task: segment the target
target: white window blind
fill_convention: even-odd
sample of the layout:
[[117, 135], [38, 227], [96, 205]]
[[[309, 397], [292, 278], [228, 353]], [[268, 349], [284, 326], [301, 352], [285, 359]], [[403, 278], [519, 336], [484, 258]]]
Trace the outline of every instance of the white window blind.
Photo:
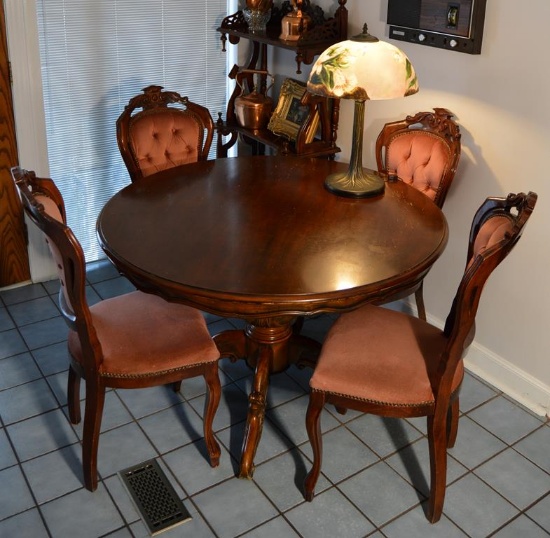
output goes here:
[[187, 96], [192, 100], [208, 107], [215, 122], [219, 112], [225, 111], [226, 95], [226, 54], [221, 51], [220, 35], [216, 30], [228, 12], [228, 0], [93, 0], [36, 0], [50, 173], [64, 196], [69, 224], [83, 246], [87, 261], [99, 259], [103, 254], [97, 242], [95, 231], [97, 216], [107, 200], [130, 181], [116, 142], [116, 120], [130, 99], [148, 85], [155, 84]]

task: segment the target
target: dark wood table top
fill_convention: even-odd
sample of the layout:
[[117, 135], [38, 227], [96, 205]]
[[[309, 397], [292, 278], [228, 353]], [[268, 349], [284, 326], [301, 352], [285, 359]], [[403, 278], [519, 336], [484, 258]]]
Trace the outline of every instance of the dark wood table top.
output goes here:
[[443, 251], [447, 241], [448, 230], [444, 215], [425, 195], [399, 181], [387, 182], [384, 196], [368, 199], [355, 199], [336, 196], [325, 189], [323, 182], [327, 174], [346, 169], [347, 165], [332, 161], [289, 156], [275, 157], [258, 156], [221, 159], [186, 165], [151, 176], [124, 188], [107, 203], [99, 216], [97, 228], [100, 244], [113, 262], [139, 288], [222, 315], [250, 318], [347, 309], [369, 301], [380, 302], [420, 281]]

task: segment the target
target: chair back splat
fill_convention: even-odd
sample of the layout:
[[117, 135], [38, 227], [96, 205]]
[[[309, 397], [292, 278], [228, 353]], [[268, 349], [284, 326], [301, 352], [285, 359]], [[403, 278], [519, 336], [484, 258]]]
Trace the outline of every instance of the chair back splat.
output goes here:
[[188, 163], [207, 160], [214, 133], [214, 124], [210, 113], [207, 108], [195, 103], [173, 91], [162, 91], [164, 87], [151, 85], [143, 89], [143, 93], [131, 98], [116, 123], [117, 142], [132, 181], [138, 180], [163, 170]]
[[349, 408], [382, 416], [400, 418], [426, 416], [430, 457], [431, 484], [427, 512], [428, 520], [433, 523], [439, 520], [442, 514], [446, 482], [447, 448], [454, 446], [458, 429], [459, 407], [459, 393], [464, 374], [463, 359], [474, 335], [475, 319], [483, 287], [491, 273], [511, 251], [519, 239], [537, 201], [537, 194], [509, 194], [507, 198], [488, 198], [476, 212], [471, 226], [465, 271], [455, 296], [443, 330], [413, 316], [378, 306], [368, 305], [340, 316], [327, 335], [310, 383], [311, 391], [306, 420], [307, 431], [313, 450], [313, 465], [305, 481], [305, 499], [312, 501], [321, 466], [322, 444], [320, 417], [323, 406], [330, 402], [340, 413]]
[[220, 448], [213, 434], [212, 425], [221, 395], [218, 367], [219, 352], [208, 331], [204, 317], [200, 311], [184, 305], [169, 303], [157, 296], [136, 291], [88, 305], [86, 298], [86, 268], [84, 255], [80, 244], [66, 223], [65, 205], [61, 194], [51, 179], [37, 178], [34, 173], [15, 167], [12, 173], [26, 213], [33, 223], [44, 233], [56, 264], [60, 282], [59, 303], [69, 329], [68, 346], [70, 361], [68, 376], [68, 400], [69, 418], [74, 425], [80, 422], [80, 381], [84, 378], [86, 385], [85, 410], [82, 449], [82, 461], [85, 487], [93, 492], [97, 487], [97, 455], [106, 388], [141, 388], [169, 384], [178, 390], [182, 379], [198, 376], [204, 376], [207, 388], [204, 417], [204, 435], [211, 466], [219, 465]]

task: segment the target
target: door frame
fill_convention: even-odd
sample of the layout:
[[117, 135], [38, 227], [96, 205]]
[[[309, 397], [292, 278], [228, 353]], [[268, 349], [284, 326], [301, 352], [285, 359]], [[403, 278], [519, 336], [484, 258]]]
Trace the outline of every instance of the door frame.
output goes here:
[[[35, 171], [38, 176], [50, 177], [47, 148], [46, 130], [42, 86], [40, 55], [38, 37], [38, 31], [35, 0], [3, 0], [5, 15], [8, 50], [11, 66], [13, 104], [16, 135], [18, 142], [19, 164], [25, 168]], [[34, 225], [27, 221], [28, 237], [28, 251], [31, 281], [36, 282], [49, 280], [57, 277], [55, 266], [42, 234]]]
[[3, 2], [0, 7], [0, 177], [0, 287], [17, 285], [30, 279], [30, 272], [23, 210], [11, 176], [11, 168], [18, 164], [18, 157], [12, 96], [10, 65], [7, 42], [5, 16]]

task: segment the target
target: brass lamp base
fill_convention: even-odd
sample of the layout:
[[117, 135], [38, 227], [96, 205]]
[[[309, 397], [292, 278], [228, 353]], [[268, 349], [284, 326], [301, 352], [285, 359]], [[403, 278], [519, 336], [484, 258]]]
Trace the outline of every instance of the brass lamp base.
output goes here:
[[366, 172], [362, 165], [362, 147], [365, 100], [355, 100], [352, 147], [350, 162], [347, 172], [330, 174], [325, 180], [325, 187], [330, 191], [338, 195], [358, 198], [373, 197], [384, 193], [385, 187], [385, 183], [383, 178], [377, 174]]
[[330, 191], [338, 195], [357, 198], [373, 197], [382, 194], [385, 189], [385, 183], [382, 177], [378, 175], [366, 173], [363, 169], [355, 170], [350, 170], [344, 173], [338, 173], [330, 174], [325, 180], [325, 187]]

